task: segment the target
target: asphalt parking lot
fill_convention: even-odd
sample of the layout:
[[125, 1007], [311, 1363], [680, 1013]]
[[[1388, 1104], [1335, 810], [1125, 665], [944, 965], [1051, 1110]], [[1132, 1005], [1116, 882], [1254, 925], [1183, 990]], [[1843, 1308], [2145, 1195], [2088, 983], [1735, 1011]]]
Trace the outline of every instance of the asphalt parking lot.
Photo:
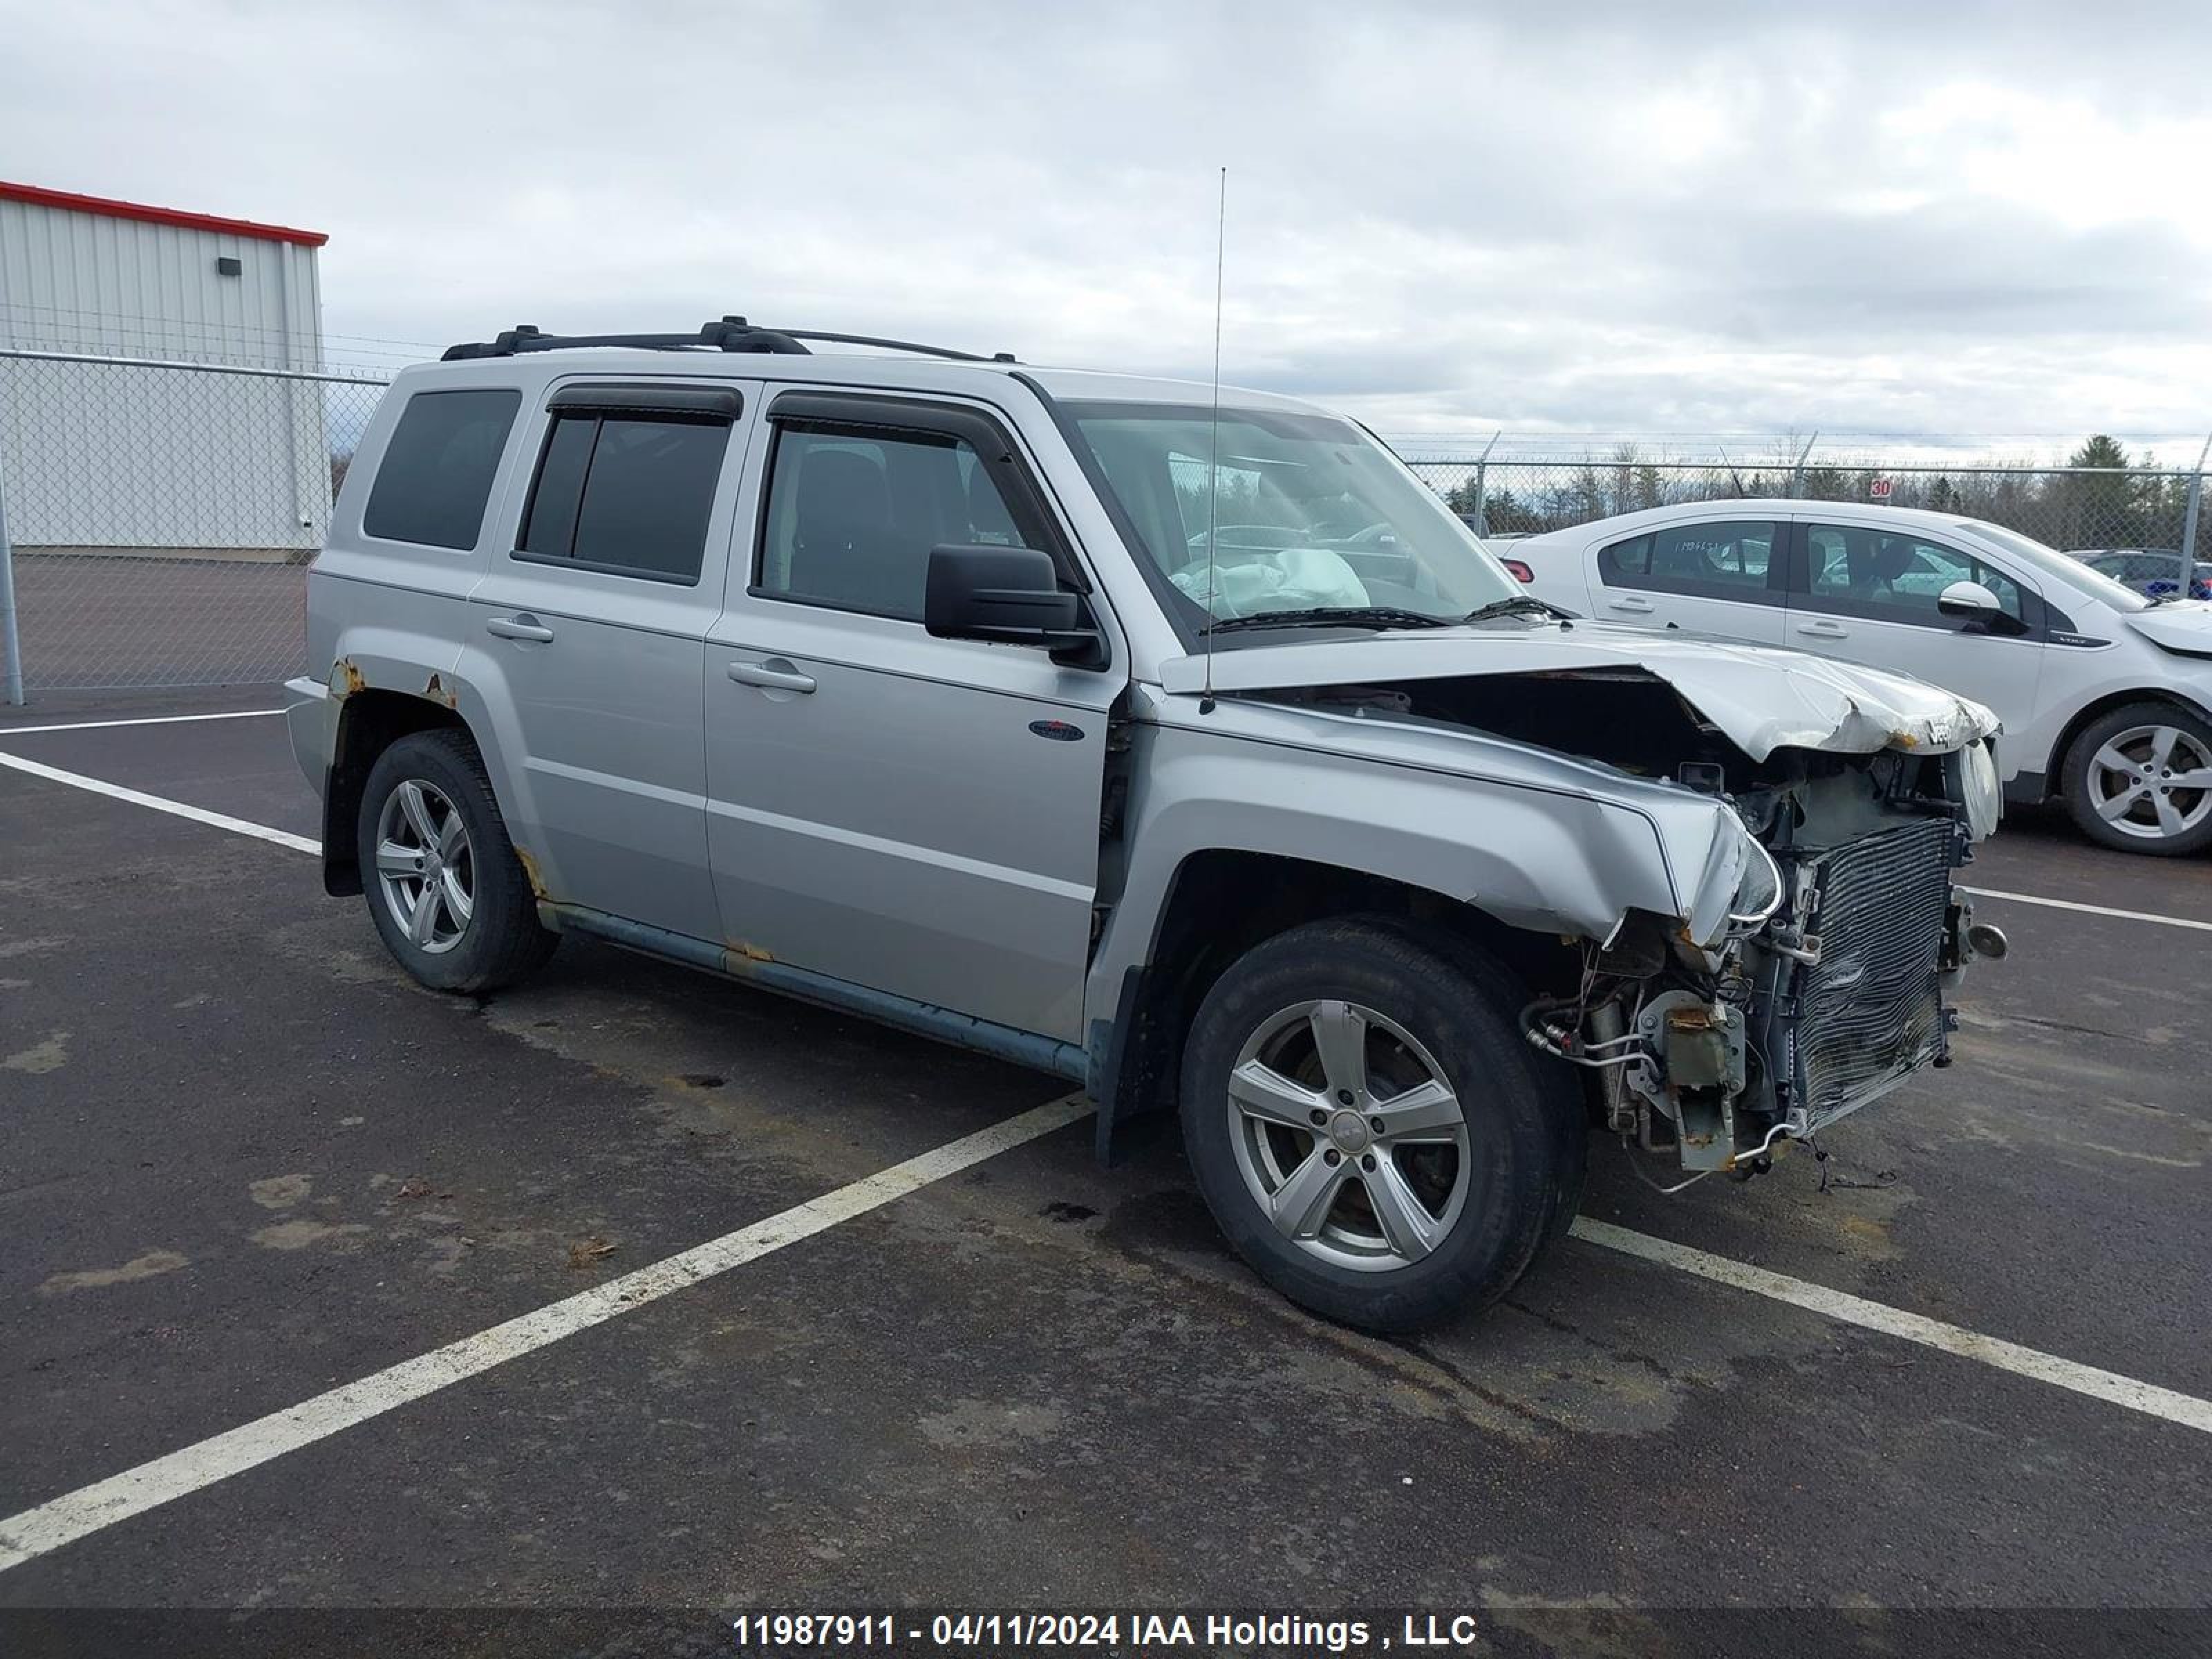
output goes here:
[[[1559, 1607], [1604, 1610], [1608, 1652], [1665, 1649], [1652, 1608], [2137, 1609], [2131, 1651], [2202, 1651], [2212, 1589], [2211, 861], [2134, 860], [2087, 847], [2055, 819], [2015, 819], [1969, 872], [1987, 898], [2014, 952], [1976, 973], [1952, 1069], [1926, 1076], [1758, 1180], [1658, 1196], [1598, 1144], [1586, 1218], [2051, 1357], [2053, 1373], [1929, 1345], [1582, 1237], [1569, 1239], [1491, 1317], [1402, 1344], [1357, 1336], [1300, 1315], [1224, 1253], [1170, 1143], [1102, 1171], [1078, 1120], [862, 1205], [715, 1272], [230, 1472], [213, 1453], [171, 1500], [51, 1541], [56, 1501], [781, 1213], [1066, 1097], [1059, 1082], [575, 939], [526, 987], [476, 1000], [419, 990], [383, 954], [360, 902], [325, 898], [313, 858], [292, 847], [0, 764], [0, 1607], [1023, 1606], [1454, 1607], [1508, 1632]], [[0, 754], [302, 838], [320, 825], [274, 718], [60, 726], [273, 707], [242, 693], [46, 704], [0, 720]], [[1872, 1611], [1850, 1630], [1873, 1651], [1910, 1651]], [[2125, 1400], [2082, 1387], [2083, 1367], [2151, 1389]]]

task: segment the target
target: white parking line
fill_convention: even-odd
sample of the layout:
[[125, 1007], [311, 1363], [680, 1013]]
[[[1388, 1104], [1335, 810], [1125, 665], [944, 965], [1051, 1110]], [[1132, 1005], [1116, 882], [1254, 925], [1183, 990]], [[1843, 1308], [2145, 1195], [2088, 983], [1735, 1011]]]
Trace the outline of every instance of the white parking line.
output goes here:
[[318, 841], [186, 804], [142, 792], [0, 751], [0, 766], [270, 842], [306, 854], [319, 854], [322, 844]]
[[[1078, 1094], [1023, 1113], [773, 1216], [553, 1304], [0, 1521], [0, 1572], [320, 1440], [787, 1247], [1090, 1115], [1093, 1108]], [[2212, 1432], [2212, 1402], [1589, 1218], [1577, 1218], [1571, 1232], [1583, 1241], [2202, 1431]]]
[[80, 731], [149, 725], [277, 716], [285, 712], [281, 709], [229, 711], [161, 716], [136, 717], [114, 720], [0, 726], [0, 738], [27, 733]]
[[[1090, 1115], [1090, 1104], [1070, 1095], [799, 1206], [575, 1296], [0, 1521], [0, 1571], [293, 1450], [774, 1251]], [[1593, 1218], [1577, 1218], [1571, 1231], [1583, 1241], [2209, 1434], [2212, 1402]], [[319, 842], [0, 752], [2, 766], [313, 854]], [[2212, 923], [1990, 890], [1970, 889], [1978, 896], [2211, 932]]]
[[2002, 890], [1967, 887], [1962, 890], [1974, 896], [2119, 919], [2212, 933], [2212, 921], [2158, 915]]
[[0, 1572], [20, 1565], [91, 1534], [201, 1489], [791, 1245], [1090, 1115], [1093, 1108], [1079, 1096], [1069, 1096], [1032, 1109], [762, 1220], [556, 1303], [0, 1521]]
[[1572, 1236], [1595, 1244], [1776, 1300], [1836, 1320], [1908, 1340], [2196, 1430], [2212, 1434], [2212, 1402], [1767, 1270], [1584, 1217], [1572, 1223]]

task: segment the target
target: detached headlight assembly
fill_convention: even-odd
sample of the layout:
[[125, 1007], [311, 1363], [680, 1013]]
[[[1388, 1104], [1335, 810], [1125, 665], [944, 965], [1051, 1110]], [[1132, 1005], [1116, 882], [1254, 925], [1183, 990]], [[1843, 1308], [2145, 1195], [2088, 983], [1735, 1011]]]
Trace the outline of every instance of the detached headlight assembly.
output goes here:
[[1996, 831], [2002, 814], [2002, 793], [1991, 747], [1987, 740], [1978, 740], [1957, 753], [1960, 799], [1966, 809], [1970, 833], [1976, 842], [1985, 838]]
[[1749, 929], [1763, 925], [1781, 904], [1784, 896], [1784, 886], [1779, 868], [1771, 854], [1747, 829], [1742, 833], [1749, 853], [1729, 906], [1729, 921], [1732, 929]]
[[1720, 950], [1728, 940], [1757, 931], [1781, 905], [1786, 896], [1784, 879], [1774, 859], [1734, 811], [1717, 803], [1715, 830], [1691, 914], [1687, 917], [1697, 947], [1710, 951]]

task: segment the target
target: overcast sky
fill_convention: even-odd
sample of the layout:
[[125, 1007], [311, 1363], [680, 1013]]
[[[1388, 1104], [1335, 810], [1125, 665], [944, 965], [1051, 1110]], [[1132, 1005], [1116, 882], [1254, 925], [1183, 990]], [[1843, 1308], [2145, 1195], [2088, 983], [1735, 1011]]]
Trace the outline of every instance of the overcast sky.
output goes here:
[[328, 231], [322, 276], [331, 356], [365, 361], [528, 321], [557, 331], [690, 327], [728, 311], [776, 324], [913, 336], [1053, 361], [1205, 376], [1211, 353], [1216, 169], [1230, 167], [1225, 377], [1322, 398], [1395, 434], [1570, 429], [1611, 434], [1828, 433], [2199, 436], [2212, 427], [2212, 4], [1565, 5], [841, 3], [172, 3], [0, 0], [0, 177]]

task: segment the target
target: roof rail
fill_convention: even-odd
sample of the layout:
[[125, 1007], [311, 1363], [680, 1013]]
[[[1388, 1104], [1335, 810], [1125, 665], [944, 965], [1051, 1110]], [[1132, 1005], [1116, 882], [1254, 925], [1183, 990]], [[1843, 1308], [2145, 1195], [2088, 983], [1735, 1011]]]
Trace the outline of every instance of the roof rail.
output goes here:
[[673, 351], [709, 349], [736, 353], [809, 354], [805, 341], [862, 345], [965, 362], [1017, 362], [1012, 353], [980, 354], [877, 337], [817, 331], [768, 329], [752, 325], [742, 316], [728, 316], [702, 325], [696, 334], [653, 333], [566, 336], [549, 334], [532, 325], [519, 325], [487, 342], [460, 343], [445, 349], [441, 361], [511, 356], [528, 352], [578, 348], [623, 348]]

